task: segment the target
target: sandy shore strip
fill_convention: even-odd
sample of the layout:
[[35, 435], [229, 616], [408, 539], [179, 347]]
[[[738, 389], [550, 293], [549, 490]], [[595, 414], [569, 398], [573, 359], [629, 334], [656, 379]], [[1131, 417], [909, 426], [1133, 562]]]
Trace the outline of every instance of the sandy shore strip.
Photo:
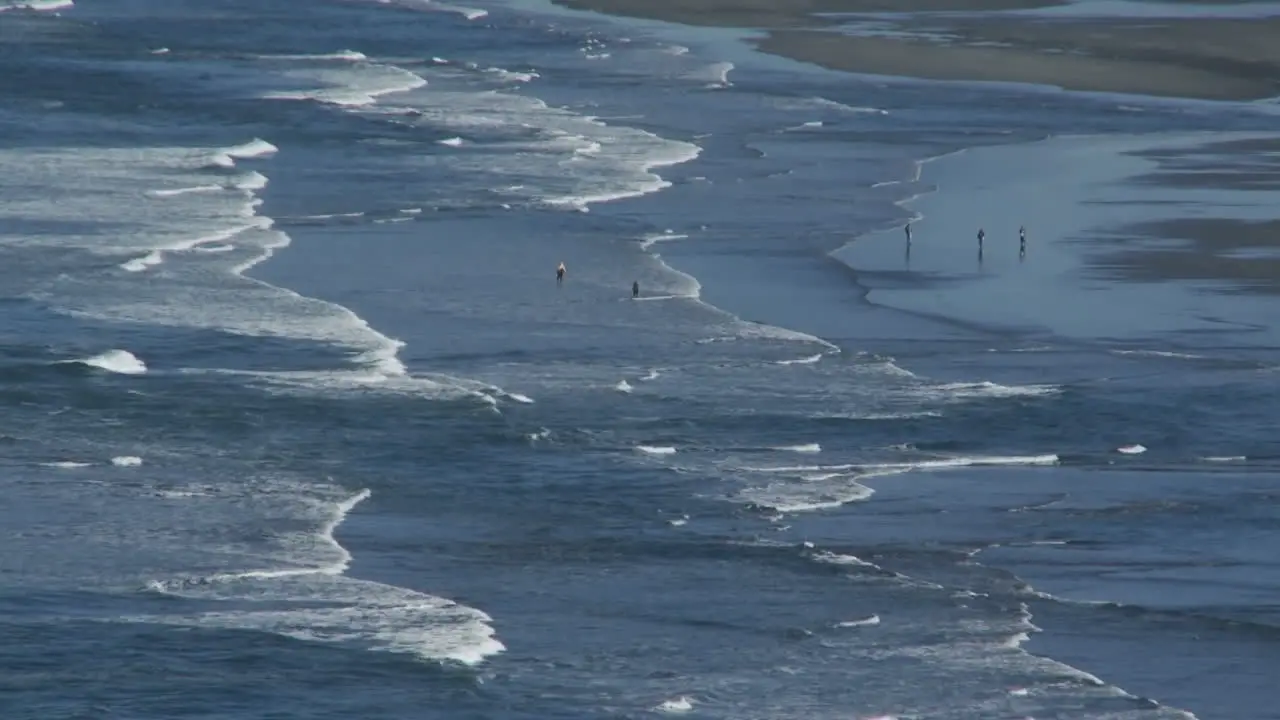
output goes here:
[[771, 29], [780, 28], [812, 27], [828, 23], [818, 16], [826, 14], [941, 12], [970, 11], [978, 12], [1051, 7], [1065, 4], [1065, 0], [730, 0], [552, 0], [557, 4], [574, 9], [623, 16], [700, 26]]
[[554, 0], [559, 4], [577, 9], [696, 25], [760, 29], [768, 32], [754, 43], [765, 52], [846, 72], [938, 80], [1015, 82], [1054, 86], [1072, 90], [1215, 100], [1255, 100], [1280, 96], [1280, 18], [1165, 17], [1161, 18], [1091, 18], [1069, 14], [1004, 13], [1000, 11], [1043, 8], [1061, 3], [1008, 0], [902, 0], [594, 0]]

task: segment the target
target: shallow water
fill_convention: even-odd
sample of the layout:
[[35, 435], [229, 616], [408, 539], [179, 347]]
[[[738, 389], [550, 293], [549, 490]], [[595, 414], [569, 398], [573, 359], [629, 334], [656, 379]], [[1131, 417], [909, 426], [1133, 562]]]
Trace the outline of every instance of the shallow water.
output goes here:
[[[1262, 549], [1275, 538], [1274, 354], [1265, 342], [1157, 324], [1170, 292], [1198, 311], [1256, 317], [1269, 299], [1106, 284], [1067, 273], [1088, 246], [1037, 238], [1026, 262], [1055, 256], [1053, 282], [1019, 285], [1011, 262], [979, 272], [960, 266], [969, 244], [941, 249], [930, 224], [973, 225], [970, 213], [1039, 201], [1059, 218], [1095, 212], [1079, 186], [1114, 169], [1098, 144], [990, 148], [917, 165], [954, 150], [1071, 134], [1267, 130], [1268, 117], [1236, 107], [1159, 102], [851, 79], [725, 48], [725, 39], [527, 6], [330, 2], [314, 5], [302, 26], [292, 3], [133, 2], [0, 14], [8, 54], [0, 56], [6, 323], [1, 324], [6, 462], [0, 604], [6, 611], [1, 687], [11, 717], [636, 717], [676, 711], [699, 717], [1206, 717], [1269, 718], [1278, 567]], [[1018, 179], [1082, 146], [1049, 194], [963, 184], [1020, 162]], [[1009, 295], [1040, 293], [1032, 329], [1008, 326]], [[897, 266], [902, 222], [922, 212], [911, 268]], [[1121, 293], [1124, 317], [1102, 305], [1083, 323], [1071, 303]], [[1129, 218], [1125, 205], [1095, 223]]]

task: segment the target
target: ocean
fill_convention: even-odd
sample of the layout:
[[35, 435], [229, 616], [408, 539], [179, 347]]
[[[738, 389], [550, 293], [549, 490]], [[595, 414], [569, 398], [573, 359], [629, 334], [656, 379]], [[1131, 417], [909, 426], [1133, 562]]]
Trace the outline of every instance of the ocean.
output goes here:
[[[942, 84], [839, 74], [751, 52], [735, 32], [617, 19], [527, 2], [205, 0], [7, 1], [0, 8], [0, 283], [0, 391], [5, 399], [0, 542], [0, 713], [6, 718], [873, 718], [1280, 718], [1274, 682], [1280, 663], [1280, 511], [1275, 296], [1201, 278], [1135, 279], [1099, 255], [1109, 228], [1173, 216], [1265, 218], [1273, 190], [1169, 188], [1139, 178], [1156, 170], [1152, 150], [1270, 135], [1274, 104], [1155, 100], [993, 84]], [[1030, 240], [1021, 258], [1011, 237], [1024, 224]]]

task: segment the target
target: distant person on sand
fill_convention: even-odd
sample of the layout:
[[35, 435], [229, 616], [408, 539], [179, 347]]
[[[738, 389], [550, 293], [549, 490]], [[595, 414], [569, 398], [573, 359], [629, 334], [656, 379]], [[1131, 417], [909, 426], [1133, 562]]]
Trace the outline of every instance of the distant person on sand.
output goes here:
[[632, 290], [632, 295], [633, 299], [638, 298], [640, 292], [640, 288], [638, 282], [639, 281], [633, 281]]
[[557, 268], [556, 275], [557, 285], [562, 284], [566, 271], [565, 265], [562, 261]]

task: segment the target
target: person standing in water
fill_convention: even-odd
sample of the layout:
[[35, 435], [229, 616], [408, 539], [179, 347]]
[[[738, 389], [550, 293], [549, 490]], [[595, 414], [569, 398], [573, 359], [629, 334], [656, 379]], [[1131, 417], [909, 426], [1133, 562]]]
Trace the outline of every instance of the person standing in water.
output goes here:
[[565, 265], [562, 261], [558, 267], [556, 273], [556, 277], [557, 285], [561, 285], [563, 281], [566, 271]]
[[909, 246], [912, 240], [912, 235], [911, 224], [909, 221], [904, 227], [906, 237], [906, 241]]
[[980, 228], [977, 235], [978, 242], [980, 251], [982, 250], [985, 237], [985, 233], [984, 229]]
[[638, 298], [640, 290], [638, 281], [633, 281], [632, 290], [632, 295], [633, 299]]
[[1026, 249], [1026, 234], [1024, 226], [1020, 226], [1019, 230], [1020, 248], [1020, 255], [1025, 255]]

